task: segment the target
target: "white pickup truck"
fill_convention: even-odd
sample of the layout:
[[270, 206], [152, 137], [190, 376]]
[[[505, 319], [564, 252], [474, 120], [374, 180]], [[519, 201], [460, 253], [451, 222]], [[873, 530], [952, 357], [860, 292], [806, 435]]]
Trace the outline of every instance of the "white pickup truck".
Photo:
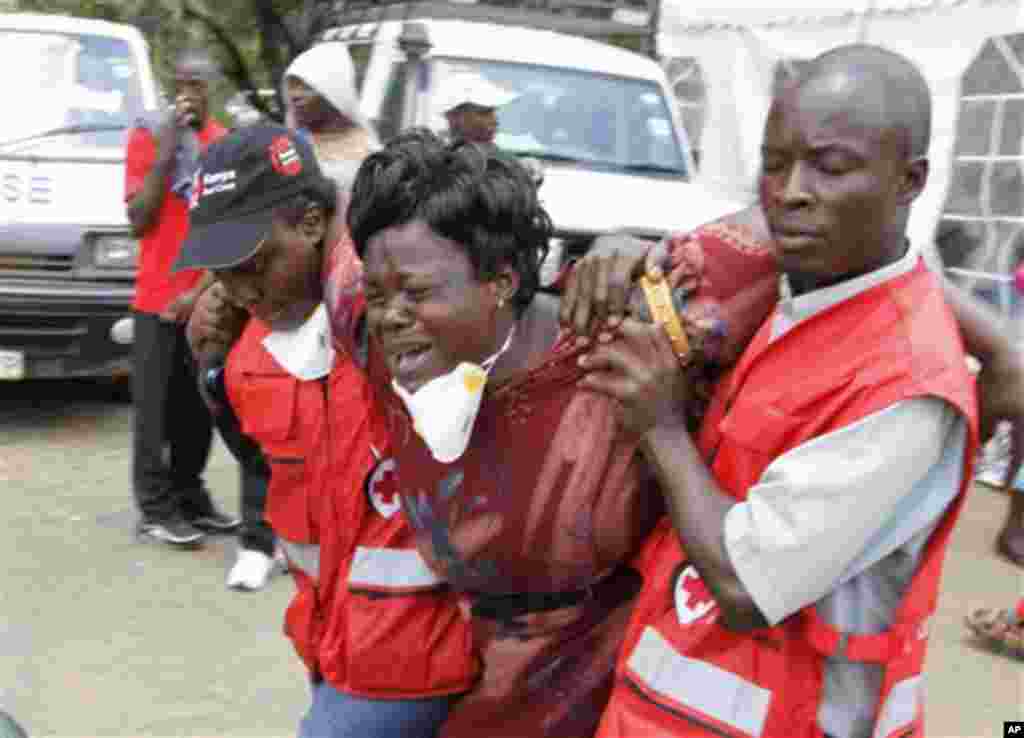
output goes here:
[[454, 74], [475, 74], [519, 96], [499, 111], [499, 132], [495, 143], [507, 152], [540, 159], [545, 171], [540, 194], [554, 222], [557, 238], [552, 251], [564, 258], [584, 252], [596, 234], [619, 228], [647, 237], [692, 227], [739, 208], [740, 204], [719, 198], [694, 182], [695, 167], [688, 140], [662, 68], [654, 59], [590, 38], [516, 24], [525, 13], [511, 13], [509, 22], [497, 22], [495, 10], [488, 19], [484, 7], [461, 3], [446, 17], [431, 17], [421, 9], [443, 3], [406, 3], [395, 20], [383, 12], [373, 21], [343, 23], [324, 34], [322, 43], [342, 43], [356, 63], [362, 110], [385, 138], [411, 126], [427, 126], [439, 131], [445, 128], [440, 95], [445, 79]]
[[5, 70], [6, 113], [0, 120], [0, 381], [38, 377], [109, 376], [130, 369], [130, 345], [125, 344], [138, 248], [126, 221], [124, 201], [124, 141], [128, 129], [139, 115], [158, 108], [158, 95], [143, 36], [131, 26], [64, 16], [0, 13], [0, 64]]

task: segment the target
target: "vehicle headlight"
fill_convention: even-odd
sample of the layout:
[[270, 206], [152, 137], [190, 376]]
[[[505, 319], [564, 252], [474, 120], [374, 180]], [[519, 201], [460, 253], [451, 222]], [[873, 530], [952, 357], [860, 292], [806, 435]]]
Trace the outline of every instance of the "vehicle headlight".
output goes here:
[[93, 257], [94, 264], [97, 268], [110, 269], [135, 269], [137, 265], [139, 250], [138, 240], [130, 236], [124, 235], [107, 235], [97, 237], [94, 242]]

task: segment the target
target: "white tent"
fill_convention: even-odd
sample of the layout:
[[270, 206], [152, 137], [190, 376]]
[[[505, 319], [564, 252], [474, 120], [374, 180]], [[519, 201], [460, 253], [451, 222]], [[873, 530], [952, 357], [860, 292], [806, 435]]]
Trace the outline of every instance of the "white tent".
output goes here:
[[[667, 64], [678, 58], [690, 60], [703, 80], [702, 121], [698, 146], [701, 157], [701, 177], [709, 187], [732, 197], [752, 202], [759, 159], [760, 138], [778, 63], [810, 58], [834, 46], [861, 41], [878, 44], [903, 54], [919, 65], [933, 92], [933, 131], [930, 155], [932, 169], [928, 187], [915, 207], [910, 229], [912, 238], [921, 245], [931, 243], [950, 190], [962, 77], [989, 39], [1024, 31], [1020, 0], [858, 0], [854, 2], [766, 2], [663, 0], [660, 9], [658, 51]], [[1024, 217], [1024, 202], [1016, 214]]]

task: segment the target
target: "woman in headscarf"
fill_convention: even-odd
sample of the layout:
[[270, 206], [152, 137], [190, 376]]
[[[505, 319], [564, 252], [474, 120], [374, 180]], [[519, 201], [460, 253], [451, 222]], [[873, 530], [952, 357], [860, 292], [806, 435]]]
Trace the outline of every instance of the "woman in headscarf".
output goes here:
[[380, 145], [372, 126], [360, 111], [354, 68], [346, 44], [326, 42], [316, 45], [296, 57], [285, 71], [283, 87], [289, 126], [309, 135], [322, 171], [336, 182], [341, 190], [348, 190], [363, 159]]

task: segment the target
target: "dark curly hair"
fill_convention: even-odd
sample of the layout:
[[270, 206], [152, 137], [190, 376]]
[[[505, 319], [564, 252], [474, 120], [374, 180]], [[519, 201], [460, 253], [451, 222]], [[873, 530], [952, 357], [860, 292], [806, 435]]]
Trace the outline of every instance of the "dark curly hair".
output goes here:
[[550, 218], [538, 200], [536, 187], [526, 169], [513, 159], [504, 156], [490, 147], [464, 143], [446, 143], [428, 129], [413, 129], [394, 138], [384, 148], [368, 157], [361, 166], [354, 182], [346, 220], [359, 257], [364, 255], [369, 239], [382, 230], [418, 220], [424, 221], [435, 233], [463, 247], [480, 282], [494, 279], [503, 266], [512, 266], [520, 276], [520, 286], [512, 301], [519, 314], [530, 304], [540, 284], [539, 268], [547, 253], [552, 227]]

